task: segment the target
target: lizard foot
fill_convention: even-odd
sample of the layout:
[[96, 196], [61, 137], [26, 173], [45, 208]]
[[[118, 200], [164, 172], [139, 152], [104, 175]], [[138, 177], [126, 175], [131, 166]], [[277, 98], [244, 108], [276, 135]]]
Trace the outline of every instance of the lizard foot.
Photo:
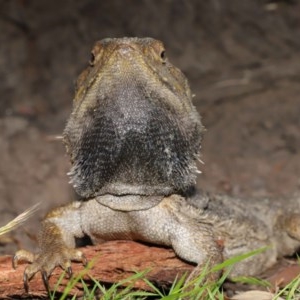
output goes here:
[[70, 279], [72, 277], [72, 273], [71, 262], [81, 262], [85, 267], [87, 264], [87, 260], [83, 253], [79, 250], [65, 247], [63, 250], [57, 251], [55, 253], [51, 252], [45, 252], [34, 254], [25, 250], [21, 250], [17, 251], [13, 258], [12, 262], [13, 268], [16, 269], [18, 262], [23, 261], [29, 263], [24, 272], [23, 277], [24, 288], [27, 294], [29, 291], [29, 282], [33, 277], [36, 273], [41, 272], [44, 285], [49, 294], [50, 289], [49, 284], [49, 278], [55, 268], [59, 266], [66, 271]]

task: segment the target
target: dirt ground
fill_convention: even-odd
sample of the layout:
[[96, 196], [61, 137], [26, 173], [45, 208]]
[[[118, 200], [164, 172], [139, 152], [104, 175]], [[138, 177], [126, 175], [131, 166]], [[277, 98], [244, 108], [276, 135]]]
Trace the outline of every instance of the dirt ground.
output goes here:
[[198, 181], [200, 188], [215, 192], [222, 192], [241, 196], [267, 196], [287, 195], [300, 191], [300, 98], [300, 1], [269, 2], [260, 0], [162, 1], [155, 0], [109, 1], [83, 0], [79, 1], [13, 0], [7, 1], [1, 0], [0, 6], [0, 225], [4, 224], [33, 204], [42, 201], [42, 207], [26, 225], [13, 233], [10, 240], [3, 240], [0, 249], [1, 254], [10, 254], [20, 247], [36, 249], [36, 237], [40, 220], [50, 208], [68, 202], [76, 197], [68, 183], [67, 173], [69, 164], [62, 145], [54, 137], [61, 134], [71, 109], [74, 79], [87, 64], [91, 47], [96, 40], [106, 37], [137, 36], [152, 36], [165, 42], [169, 59], [188, 76], [195, 98], [194, 102], [202, 117], [207, 130], [203, 144], [202, 159], [206, 164], [199, 167], [203, 172]]

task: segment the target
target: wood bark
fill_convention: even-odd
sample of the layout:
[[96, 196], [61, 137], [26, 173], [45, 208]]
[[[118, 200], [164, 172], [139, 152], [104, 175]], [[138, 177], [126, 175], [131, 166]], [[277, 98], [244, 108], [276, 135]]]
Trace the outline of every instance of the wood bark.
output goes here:
[[[177, 276], [181, 276], [186, 273], [190, 273], [194, 266], [184, 262], [177, 257], [173, 250], [164, 248], [146, 245], [130, 241], [111, 241], [95, 246], [89, 246], [82, 249], [91, 265], [87, 271], [81, 264], [77, 263], [72, 264], [73, 274], [74, 279], [83, 271], [85, 283], [89, 286], [94, 286], [93, 278], [94, 279], [104, 284], [112, 284], [128, 278], [138, 272], [147, 270], [146, 278], [153, 282], [156, 286], [165, 287], [171, 284]], [[26, 264], [20, 264], [16, 270], [12, 269], [11, 256], [4, 256], [0, 258], [0, 299], [26, 297], [22, 279]], [[40, 274], [38, 272], [29, 283], [29, 292], [28, 297], [48, 297]], [[49, 280], [51, 290], [53, 290], [60, 277], [63, 272], [60, 268], [56, 268]], [[146, 290], [150, 290], [150, 287], [142, 280], [138, 280], [132, 283], [134, 288]], [[82, 283], [78, 282], [72, 289], [70, 294], [83, 295], [83, 290]], [[58, 294], [62, 292], [70, 280], [65, 276], [56, 290]], [[129, 285], [130, 281], [125, 284]]]

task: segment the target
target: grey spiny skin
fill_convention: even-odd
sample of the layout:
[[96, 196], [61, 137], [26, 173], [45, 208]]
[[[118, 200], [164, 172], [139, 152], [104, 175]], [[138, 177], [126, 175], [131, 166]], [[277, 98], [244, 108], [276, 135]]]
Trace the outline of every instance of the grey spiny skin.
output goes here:
[[[75, 249], [75, 239], [88, 234], [95, 243], [105, 240], [126, 239], [148, 242], [172, 247], [179, 257], [198, 265], [195, 274], [209, 261], [212, 266], [227, 258], [265, 246], [273, 247], [236, 265], [231, 275], [255, 275], [272, 265], [279, 256], [291, 254], [300, 246], [300, 197], [271, 202], [266, 199], [257, 200], [253, 199], [243, 201], [225, 196], [211, 196], [200, 192], [192, 194], [197, 171], [196, 162], [199, 152], [203, 129], [200, 118], [191, 102], [191, 93], [185, 76], [166, 59], [162, 43], [153, 39], [124, 38], [120, 39], [106, 39], [96, 43], [89, 66], [78, 78], [73, 108], [64, 133], [64, 140], [72, 165], [70, 176], [75, 189], [85, 201], [77, 201], [51, 211], [43, 221], [39, 239], [40, 251], [36, 255], [20, 249], [16, 254], [13, 261], [26, 260], [31, 263], [24, 271], [24, 287], [28, 289], [28, 282], [35, 273], [41, 270], [47, 287], [47, 278], [58, 265], [70, 271], [71, 261], [85, 261], [82, 252]], [[210, 280], [215, 280], [219, 274], [211, 274]]]

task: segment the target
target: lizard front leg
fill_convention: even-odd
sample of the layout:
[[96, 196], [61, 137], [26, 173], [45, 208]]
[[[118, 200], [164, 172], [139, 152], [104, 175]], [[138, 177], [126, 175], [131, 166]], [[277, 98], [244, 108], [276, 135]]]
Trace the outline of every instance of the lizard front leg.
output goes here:
[[220, 276], [222, 272], [210, 272], [211, 268], [216, 265], [221, 263], [223, 260], [222, 247], [219, 243], [212, 229], [212, 226], [203, 222], [199, 222], [187, 216], [178, 208], [182, 203], [174, 201], [176, 199], [170, 199], [169, 206], [170, 204], [171, 218], [170, 222], [171, 230], [171, 246], [179, 257], [190, 262], [196, 263], [197, 265], [187, 279], [186, 284], [192, 281], [200, 275], [205, 269], [209, 271], [204, 279], [207, 282], [212, 282], [217, 280]]
[[38, 241], [40, 250], [37, 254], [34, 254], [25, 250], [21, 250], [17, 251], [13, 258], [13, 267], [16, 268], [18, 261], [26, 261], [30, 263], [26, 268], [24, 272], [24, 287], [27, 293], [29, 289], [28, 282], [37, 272], [41, 272], [44, 283], [48, 293], [49, 291], [48, 279], [54, 269], [58, 266], [66, 270], [70, 277], [72, 274], [71, 261], [79, 261], [86, 265], [86, 259], [82, 252], [76, 249], [75, 248], [75, 238], [79, 238], [85, 236], [81, 228], [80, 215], [81, 202], [73, 202], [71, 204], [57, 208], [48, 213], [42, 222]]
[[[137, 233], [137, 238], [144, 241], [168, 246], [173, 248], [176, 254], [182, 259], [197, 265], [188, 278], [186, 283], [192, 281], [196, 276], [197, 278], [206, 267], [209, 271], [213, 265], [223, 262], [222, 249], [216, 239], [210, 224], [202, 223], [190, 217], [182, 207], [186, 205], [184, 199], [177, 195], [172, 195], [164, 198], [160, 204], [150, 209], [133, 212], [129, 213], [131, 227], [131, 231]], [[205, 279], [207, 281], [216, 281], [219, 277], [221, 272], [209, 272]], [[198, 210], [194, 213], [198, 216]]]

